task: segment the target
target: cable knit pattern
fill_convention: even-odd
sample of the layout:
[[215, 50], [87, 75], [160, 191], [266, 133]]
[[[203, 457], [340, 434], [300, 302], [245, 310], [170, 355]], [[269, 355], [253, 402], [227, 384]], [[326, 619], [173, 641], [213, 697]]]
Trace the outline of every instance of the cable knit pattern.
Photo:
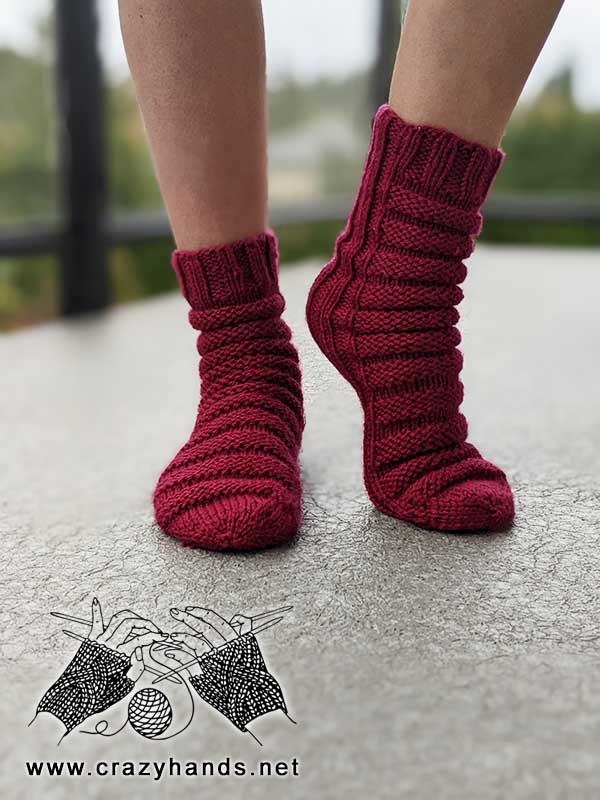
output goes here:
[[299, 362], [288, 326], [280, 319], [285, 304], [278, 288], [276, 238], [269, 232], [228, 245], [197, 251], [174, 251], [172, 262], [183, 293], [190, 304], [189, 321], [200, 332], [197, 345], [200, 356], [201, 399], [192, 436], [161, 475], [154, 494], [155, 517], [163, 530], [186, 543], [211, 549], [254, 549], [289, 541], [299, 526], [301, 492], [297, 460], [304, 423]]
[[513, 498], [503, 472], [482, 458], [474, 446], [466, 442], [468, 424], [459, 409], [464, 393], [459, 377], [462, 366], [456, 306], [463, 296], [459, 285], [467, 275], [463, 262], [473, 251], [473, 238], [481, 229], [480, 208], [502, 161], [502, 152], [464, 141], [448, 131], [404, 123], [388, 106], [382, 106], [375, 117], [370, 148], [357, 198], [347, 224], [337, 240], [333, 258], [321, 272], [310, 292], [306, 314], [312, 334], [323, 352], [357, 391], [364, 410], [364, 478], [369, 495], [378, 509], [393, 516], [438, 530], [491, 530], [504, 528], [513, 518]]

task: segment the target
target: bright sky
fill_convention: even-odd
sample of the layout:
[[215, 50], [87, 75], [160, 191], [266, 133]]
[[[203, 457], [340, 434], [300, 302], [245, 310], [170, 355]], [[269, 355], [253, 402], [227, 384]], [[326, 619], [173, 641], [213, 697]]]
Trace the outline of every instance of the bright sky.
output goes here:
[[[340, 75], [368, 64], [372, 60], [375, 24], [373, 0], [353, 0], [351, 14], [347, 0], [263, 0], [267, 36], [268, 66], [271, 79], [290, 73], [302, 80], [320, 75]], [[569, 61], [575, 65], [575, 88], [578, 101], [586, 107], [600, 107], [600, 2], [596, 0], [566, 0], [565, 5], [525, 90], [526, 97], [535, 93], [551, 74]], [[32, 23], [52, 7], [52, 0], [3, 0], [3, 18], [0, 33], [0, 44], [26, 49], [32, 45]], [[103, 50], [107, 67], [112, 74], [126, 75], [126, 66], [118, 25], [117, 0], [99, 0], [101, 13]]]

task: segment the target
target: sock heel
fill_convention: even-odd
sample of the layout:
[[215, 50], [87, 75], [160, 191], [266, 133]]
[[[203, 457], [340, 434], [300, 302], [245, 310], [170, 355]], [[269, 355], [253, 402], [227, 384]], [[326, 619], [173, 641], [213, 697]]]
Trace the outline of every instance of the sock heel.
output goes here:
[[351, 386], [358, 392], [358, 389], [349, 372], [339, 356], [335, 347], [333, 327], [331, 321], [331, 317], [336, 304], [336, 262], [332, 260], [323, 268], [310, 289], [306, 305], [306, 318], [310, 333], [323, 354]]
[[[309, 293], [306, 308], [306, 317], [310, 332], [314, 340], [323, 354], [357, 393], [363, 413], [363, 419], [366, 419], [365, 402], [362, 392], [356, 382], [351, 376], [338, 355], [333, 341], [334, 335], [332, 321], [332, 313], [336, 303], [336, 262], [332, 260], [323, 269], [313, 284]], [[363, 475], [368, 496], [376, 507], [384, 513], [392, 514], [392, 509], [380, 500], [380, 495], [375, 480], [371, 478], [366, 464], [363, 469]], [[371, 443], [365, 429], [363, 448], [364, 456], [371, 453]], [[329, 341], [325, 333], [329, 332]]]

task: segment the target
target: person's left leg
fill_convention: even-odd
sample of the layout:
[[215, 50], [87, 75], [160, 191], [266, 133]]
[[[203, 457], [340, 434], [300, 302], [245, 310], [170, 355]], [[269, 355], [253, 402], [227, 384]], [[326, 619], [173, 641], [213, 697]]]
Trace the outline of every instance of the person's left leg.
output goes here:
[[456, 326], [467, 257], [481, 225], [480, 208], [503, 158], [497, 147], [505, 125], [530, 70], [560, 8], [562, 0], [414, 0], [410, 3], [400, 45], [388, 104], [376, 114], [362, 181], [347, 226], [338, 238], [333, 257], [311, 289], [306, 311], [311, 332], [324, 353], [358, 392], [364, 411], [364, 476], [369, 495], [380, 511], [429, 528], [445, 530], [495, 530], [507, 526], [513, 518], [513, 497], [504, 474], [467, 441], [467, 421], [459, 410], [462, 399], [460, 334]]

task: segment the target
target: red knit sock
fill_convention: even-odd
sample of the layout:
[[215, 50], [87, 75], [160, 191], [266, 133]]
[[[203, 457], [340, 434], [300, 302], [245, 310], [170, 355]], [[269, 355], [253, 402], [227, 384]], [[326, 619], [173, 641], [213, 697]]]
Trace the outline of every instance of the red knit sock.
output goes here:
[[183, 292], [190, 305], [189, 320], [200, 333], [197, 345], [200, 356], [201, 398], [195, 427], [188, 441], [161, 475], [153, 495], [157, 522], [164, 531], [190, 545], [214, 549], [256, 549], [290, 540], [299, 526], [301, 490], [297, 460], [304, 421], [298, 353], [290, 341], [290, 330], [280, 317], [285, 303], [278, 289], [276, 239], [270, 232], [227, 245], [193, 252], [175, 251], [172, 262]]
[[320, 273], [310, 293], [306, 312], [310, 329], [320, 348], [357, 391], [364, 410], [364, 474], [367, 490], [374, 504], [385, 513], [430, 528], [445, 530], [503, 529], [513, 519], [513, 495], [502, 471], [483, 459], [473, 445], [466, 443], [467, 422], [459, 410], [464, 391], [459, 376], [462, 365], [455, 305], [463, 298], [459, 285], [467, 273], [462, 261], [472, 252], [473, 240], [481, 225], [480, 207], [502, 161], [502, 152], [464, 141], [448, 131], [405, 123], [386, 105], [375, 116], [371, 144], [358, 194], [347, 225], [337, 241], [333, 258]]

